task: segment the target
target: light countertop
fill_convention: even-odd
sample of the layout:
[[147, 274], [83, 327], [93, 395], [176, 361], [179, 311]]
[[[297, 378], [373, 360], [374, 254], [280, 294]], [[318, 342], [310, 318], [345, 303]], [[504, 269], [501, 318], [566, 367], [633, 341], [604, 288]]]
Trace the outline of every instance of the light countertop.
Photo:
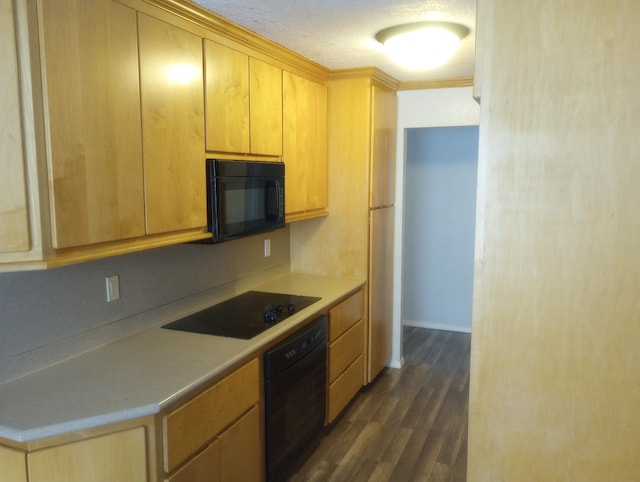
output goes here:
[[[0, 385], [0, 437], [18, 442], [25, 442], [41, 438], [95, 427], [157, 413], [169, 404], [253, 354], [258, 354], [277, 339], [363, 285], [365, 280], [352, 278], [337, 278], [300, 274], [288, 274], [254, 286], [250, 289], [320, 297], [319, 301], [250, 340], [236, 339], [162, 329], [159, 325], [74, 357], [4, 384]], [[212, 300], [212, 305], [223, 300]]]

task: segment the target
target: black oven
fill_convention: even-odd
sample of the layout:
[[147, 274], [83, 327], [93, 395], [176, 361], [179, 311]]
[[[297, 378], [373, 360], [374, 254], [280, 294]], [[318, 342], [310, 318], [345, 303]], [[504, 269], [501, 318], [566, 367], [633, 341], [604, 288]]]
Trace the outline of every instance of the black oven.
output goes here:
[[323, 316], [307, 326], [264, 354], [265, 395], [265, 432], [266, 478], [267, 482], [277, 482], [284, 481], [301, 461], [301, 457], [307, 453], [322, 433], [324, 426], [326, 402], [326, 363], [327, 317]]
[[208, 229], [213, 233], [212, 243], [220, 242], [231, 239], [285, 227], [284, 173], [285, 167], [282, 162], [264, 162], [208, 159], [206, 164], [207, 174]]

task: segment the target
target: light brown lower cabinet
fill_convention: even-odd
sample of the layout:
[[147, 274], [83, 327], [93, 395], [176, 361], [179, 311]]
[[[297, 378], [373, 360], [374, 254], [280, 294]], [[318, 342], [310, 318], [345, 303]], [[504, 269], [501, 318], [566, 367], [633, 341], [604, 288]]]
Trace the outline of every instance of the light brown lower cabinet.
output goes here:
[[147, 452], [145, 427], [137, 427], [125, 431], [114, 433], [32, 452], [27, 455], [29, 482], [67, 482], [71, 481], [96, 482], [118, 481], [123, 482], [144, 482], [148, 481], [147, 466]]
[[260, 387], [259, 362], [257, 358], [250, 361], [223, 379], [193, 398], [178, 406], [162, 416], [163, 469], [165, 482], [188, 482], [235, 481], [261, 481], [263, 470], [262, 456], [263, 450], [259, 399]]
[[26, 465], [26, 454], [22, 451], [0, 446], [0, 482], [27, 482]]
[[165, 482], [207, 482], [230, 481], [262, 481], [262, 449], [259, 410], [255, 405], [251, 410], [214, 440], [171, 476], [164, 478]]
[[333, 422], [336, 418], [359, 391], [364, 382], [364, 332], [363, 309], [364, 292], [360, 290], [348, 298], [329, 310], [328, 384], [327, 407], [327, 423]]

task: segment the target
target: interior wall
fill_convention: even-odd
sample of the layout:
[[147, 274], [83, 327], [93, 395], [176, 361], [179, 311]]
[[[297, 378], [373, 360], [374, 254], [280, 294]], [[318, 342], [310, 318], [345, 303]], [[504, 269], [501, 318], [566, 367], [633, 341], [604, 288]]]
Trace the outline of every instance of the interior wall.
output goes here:
[[392, 362], [399, 366], [402, 362], [402, 296], [403, 286], [402, 281], [404, 210], [404, 203], [406, 135], [405, 130], [409, 128], [459, 126], [479, 125], [479, 105], [473, 100], [473, 87], [450, 88], [407, 91], [398, 91], [398, 110], [397, 169], [397, 191], [396, 199], [394, 271], [394, 332]]
[[638, 481], [640, 472], [640, 296], [640, 142], [640, 101], [638, 95], [640, 2], [633, 0], [610, 2], [575, 0], [522, 2], [491, 0], [478, 10], [484, 33], [478, 45], [482, 61], [478, 202], [468, 438], [468, 481]]
[[406, 164], [404, 244], [403, 289], [402, 311], [404, 324], [408, 325], [471, 333], [477, 170], [478, 140], [478, 126], [456, 126], [450, 127], [413, 128], [406, 130]]
[[[0, 274], [0, 383], [81, 352], [169, 320], [160, 319], [154, 310], [182, 300], [173, 310], [166, 310], [166, 316], [180, 316], [180, 310], [191, 310], [194, 303], [207, 303], [206, 299], [193, 301], [194, 296], [222, 286], [284, 265], [288, 270], [289, 256], [289, 227], [276, 231], [214, 245], [188, 244], [161, 248], [48, 270], [7, 273]], [[121, 299], [106, 303], [105, 277], [119, 274]], [[266, 259], [263, 254], [264, 238], [271, 238], [271, 256]]]

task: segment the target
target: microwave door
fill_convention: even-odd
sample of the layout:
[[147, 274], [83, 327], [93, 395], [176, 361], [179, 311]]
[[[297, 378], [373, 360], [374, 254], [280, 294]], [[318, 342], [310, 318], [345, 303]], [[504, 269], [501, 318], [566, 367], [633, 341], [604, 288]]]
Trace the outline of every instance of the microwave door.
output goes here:
[[227, 238], [264, 231], [281, 219], [282, 189], [279, 180], [242, 178], [221, 178], [219, 184], [220, 188], [219, 201], [218, 228], [222, 238]]
[[207, 172], [210, 184], [208, 191], [209, 228], [213, 234], [212, 241], [215, 243], [234, 238], [285, 227], [284, 204], [284, 166], [280, 163], [208, 160]]
[[228, 239], [237, 235], [247, 230], [247, 225], [250, 218], [247, 204], [250, 199], [251, 190], [245, 178], [217, 178], [218, 189], [218, 193], [216, 201], [216, 213], [218, 233], [219, 239]]

